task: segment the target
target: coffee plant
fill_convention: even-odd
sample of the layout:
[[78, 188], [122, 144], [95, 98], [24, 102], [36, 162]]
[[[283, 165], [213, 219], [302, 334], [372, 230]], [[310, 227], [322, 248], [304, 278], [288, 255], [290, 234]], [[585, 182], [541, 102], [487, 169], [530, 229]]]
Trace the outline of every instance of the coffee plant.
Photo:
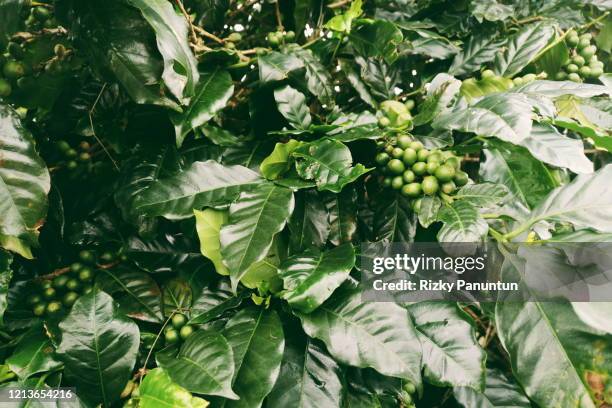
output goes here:
[[70, 402], [4, 401], [1, 406], [298, 408], [303, 407], [510, 407], [591, 408], [612, 406], [612, 303], [556, 301], [471, 302], [429, 301], [405, 303], [363, 301], [361, 253], [364, 243], [488, 243], [504, 250], [503, 273], [518, 274], [522, 264], [544, 271], [577, 272], [564, 252], [535, 260], [517, 249], [520, 243], [587, 242], [594, 246], [612, 240], [612, 73], [612, 5], [609, 0], [104, 0], [0, 0], [0, 395], [11, 389], [34, 390], [73, 389], [76, 396]]

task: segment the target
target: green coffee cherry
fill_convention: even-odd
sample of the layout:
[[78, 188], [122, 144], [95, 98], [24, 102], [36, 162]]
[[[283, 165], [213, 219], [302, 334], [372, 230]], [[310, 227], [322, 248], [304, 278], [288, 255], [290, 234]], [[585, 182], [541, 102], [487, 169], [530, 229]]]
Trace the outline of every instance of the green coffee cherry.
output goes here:
[[91, 263], [95, 261], [95, 255], [93, 251], [85, 250], [83, 250], [79, 252], [79, 259], [83, 262], [87, 263]]
[[405, 101], [404, 104], [408, 110], [410, 110], [414, 109], [415, 105], [415, 101], [411, 99], [409, 99]]
[[46, 311], [49, 316], [57, 315], [61, 312], [62, 308], [62, 304], [58, 301], [51, 301], [47, 306]]
[[400, 159], [403, 155], [404, 154], [404, 150], [398, 147], [397, 147], [393, 149], [391, 153], [391, 156], [396, 159]]
[[456, 188], [456, 186], [454, 182], [453, 181], [449, 181], [447, 182], [442, 184], [441, 189], [441, 191], [445, 194], [449, 195], [455, 192]]
[[425, 174], [427, 170], [427, 164], [423, 162], [419, 161], [420, 162], [416, 162], [412, 167], [412, 171], [418, 176], [421, 176]]
[[380, 154], [379, 152], [375, 158], [375, 162], [380, 166], [382, 166], [386, 164], [390, 159], [390, 155], [385, 152], [381, 152]]
[[403, 151], [402, 160], [403, 161], [405, 165], [409, 166], [413, 164], [417, 161], [417, 151], [409, 147]]
[[582, 49], [588, 47], [590, 44], [590, 39], [580, 39], [578, 45], [577, 43], [577, 48], [580, 49]]
[[46, 311], [47, 305], [43, 303], [38, 303], [40, 304], [36, 304], [33, 309], [33, 313], [34, 315], [39, 317], [44, 315]]
[[28, 304], [33, 305], [35, 305], [43, 301], [40, 295], [33, 295], [28, 298]]
[[419, 150], [418, 149], [417, 156], [418, 161], [423, 162], [425, 162], [427, 159], [430, 153], [430, 151], [424, 148]]
[[468, 174], [462, 171], [458, 171], [455, 175], [453, 179], [456, 185], [460, 187], [465, 185], [468, 183], [469, 179]]
[[572, 58], [572, 63], [580, 67], [584, 65], [586, 61], [585, 62], [585, 58], [580, 55], [577, 55]]
[[287, 31], [285, 35], [285, 40], [289, 42], [291, 42], [295, 40], [295, 32], [293, 31]]
[[74, 292], [75, 291], [70, 291], [65, 294], [62, 301], [63, 303], [66, 307], [70, 307], [75, 303], [79, 296], [78, 293]]
[[488, 70], [484, 70], [481, 74], [481, 78], [490, 78], [495, 76], [495, 74], [493, 70], [487, 69]]
[[174, 344], [178, 342], [179, 341], [179, 337], [178, 333], [175, 328], [169, 327], [165, 330], [165, 331], [164, 335], [166, 343], [169, 344]]
[[563, 71], [559, 71], [555, 76], [555, 79], [559, 81], [561, 81], [567, 79], [567, 73]]
[[394, 174], [401, 174], [405, 171], [405, 166], [403, 162], [397, 159], [391, 159], [387, 165], [387, 167], [393, 175]]
[[184, 314], [178, 313], [172, 317], [172, 325], [175, 329], [179, 329], [185, 325], [187, 321], [187, 319]]
[[580, 68], [579, 73], [583, 78], [585, 78], [590, 77], [592, 72], [590, 67], [588, 66], [584, 66]]
[[440, 166], [439, 162], [435, 161], [430, 161], [432, 162], [428, 162], [426, 166], [426, 172], [431, 175], [433, 175], [439, 167]]
[[78, 273], [78, 279], [82, 282], [87, 282], [92, 280], [93, 278], [93, 271], [89, 268], [85, 267], [80, 271]]
[[416, 177], [415, 173], [411, 170], [407, 169], [409, 170], [404, 171], [403, 175], [402, 176], [404, 182], [407, 183], [413, 183], [416, 178]]
[[575, 35], [568, 35], [566, 38], [566, 43], [571, 46], [574, 47], [578, 44], [580, 40], [578, 36], [574, 34]]
[[75, 273], [76, 273], [83, 269], [84, 265], [78, 262], [77, 262], [70, 264], [70, 270]]
[[240, 33], [234, 32], [235, 33], [231, 33], [227, 38], [228, 41], [236, 43], [236, 42], [240, 42], [242, 40], [242, 36]]
[[74, 169], [78, 168], [78, 163], [75, 161], [68, 161], [66, 165], [67, 169], [72, 170], [76, 170]]
[[416, 198], [420, 196], [422, 191], [422, 187], [420, 183], [414, 182], [407, 184], [402, 187], [401, 194], [407, 197], [414, 198]]
[[42, 294], [45, 299], [53, 299], [56, 295], [56, 290], [52, 287], [48, 287], [43, 290]]
[[115, 255], [111, 252], [106, 251], [100, 255], [100, 261], [104, 263], [109, 263], [114, 261], [115, 259]]
[[422, 188], [424, 194], [429, 195], [433, 195], [437, 193], [439, 189], [439, 184], [438, 179], [434, 176], [425, 176], [421, 184]]
[[577, 73], [573, 72], [568, 75], [568, 79], [571, 81], [576, 82], [581, 82], [581, 78], [580, 77]]
[[24, 51], [22, 47], [18, 44], [14, 42], [10, 42], [7, 46], [7, 50], [11, 56], [12, 56], [17, 59], [21, 59], [24, 55]]
[[402, 176], [397, 176], [392, 179], [391, 184], [392, 189], [396, 190], [400, 190], [402, 187], [404, 183], [403, 178]]
[[566, 67], [566, 71], [569, 73], [574, 73], [578, 72], [579, 68], [576, 64], [571, 63]]
[[411, 143], [412, 143], [412, 138], [406, 135], [400, 135], [397, 140], [397, 144], [401, 149], [405, 149], [409, 148]]
[[58, 289], [63, 289], [66, 285], [66, 284], [69, 279], [66, 275], [61, 275], [54, 278], [52, 283], [54, 288], [60, 290]]
[[448, 182], [452, 180], [454, 178], [455, 174], [455, 168], [452, 166], [445, 164], [437, 168], [435, 172], [435, 177], [441, 182]]
[[424, 148], [424, 146], [421, 142], [417, 141], [415, 141], [411, 143], [409, 147], [414, 150], [418, 152], [420, 150]]
[[186, 325], [181, 328], [179, 333], [182, 340], [186, 340], [193, 332], [194, 331], [192, 326], [188, 325]]
[[0, 97], [7, 97], [11, 95], [12, 91], [12, 87], [9, 82], [1, 78], [0, 79]]
[[597, 49], [595, 46], [591, 45], [580, 50], [580, 55], [586, 59], [589, 59], [596, 53]]
[[412, 202], [412, 208], [414, 212], [418, 214], [419, 213], [421, 208], [422, 200], [421, 198], [418, 198]]
[[391, 187], [392, 181], [393, 180], [389, 177], [385, 177], [383, 180], [383, 186], [386, 187]]
[[21, 62], [10, 60], [5, 63], [3, 69], [3, 73], [5, 78], [15, 80], [24, 76], [25, 74], [25, 66]]

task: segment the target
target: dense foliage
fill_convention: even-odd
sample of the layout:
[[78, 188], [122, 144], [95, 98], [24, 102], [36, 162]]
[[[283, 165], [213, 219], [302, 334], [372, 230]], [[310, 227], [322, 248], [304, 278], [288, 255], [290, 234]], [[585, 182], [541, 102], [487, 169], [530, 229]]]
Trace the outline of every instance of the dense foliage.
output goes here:
[[609, 303], [531, 302], [459, 303], [429, 301], [410, 304], [362, 302], [358, 256], [363, 242], [477, 242], [489, 239], [507, 250], [503, 273], [518, 273], [518, 264], [575, 274], [564, 254], [556, 251], [543, 261], [512, 253], [513, 242], [602, 242], [612, 240], [612, 73], [612, 4], [606, 0], [364, 0], [325, 2], [318, 0], [58, 0], [52, 1], [0, 0], [0, 359], [0, 388], [76, 387], [78, 406], [131, 407], [531, 407], [591, 408], [612, 405], [612, 310]]

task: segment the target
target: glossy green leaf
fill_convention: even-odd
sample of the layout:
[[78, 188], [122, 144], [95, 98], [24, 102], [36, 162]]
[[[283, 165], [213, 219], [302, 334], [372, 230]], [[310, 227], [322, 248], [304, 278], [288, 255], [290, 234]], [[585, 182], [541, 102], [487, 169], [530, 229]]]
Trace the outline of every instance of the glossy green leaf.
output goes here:
[[593, 164], [587, 157], [584, 152], [584, 146], [582, 140], [572, 139], [559, 133], [554, 126], [544, 124], [534, 124], [530, 136], [522, 141], [521, 145], [527, 148], [533, 156], [541, 161], [557, 167], [566, 168], [577, 174], [593, 173]]
[[193, 298], [192, 289], [187, 281], [179, 277], [177, 277], [166, 283], [163, 287], [162, 294], [163, 314], [167, 317], [172, 315], [173, 313], [178, 312], [184, 313], [185, 311], [190, 309]]
[[329, 215], [329, 223], [330, 229], [328, 238], [331, 243], [338, 246], [343, 243], [352, 242], [357, 233], [357, 197], [355, 189], [347, 187], [338, 194], [327, 193], [323, 196], [326, 208]]
[[303, 62], [305, 69], [306, 83], [308, 90], [324, 104], [330, 105], [334, 105], [334, 94], [332, 77], [323, 64], [310, 49], [300, 48], [293, 50], [294, 55]]
[[60, 368], [62, 364], [54, 358], [54, 348], [49, 337], [45, 334], [43, 326], [35, 326], [24, 335], [11, 356], [6, 359], [8, 366], [20, 379], [24, 380], [36, 374], [51, 371]]
[[220, 317], [224, 313], [239, 306], [250, 294], [248, 291], [242, 291], [235, 296], [231, 289], [231, 286], [227, 280], [221, 280], [217, 283], [208, 285], [201, 290], [201, 292], [194, 297], [191, 314], [193, 316], [189, 324], [203, 324]]
[[129, 4], [140, 10], [143, 16], [154, 30], [156, 35], [157, 47], [164, 59], [164, 68], [162, 76], [165, 85], [179, 101], [187, 101], [194, 93], [199, 77], [196, 59], [191, 50], [188, 38], [188, 24], [184, 17], [176, 13], [171, 4], [163, 0], [128, 0]]
[[75, 11], [78, 18], [78, 30], [84, 43], [85, 48], [95, 63], [104, 68], [110, 70], [135, 102], [142, 104], [156, 104], [176, 110], [180, 109], [176, 103], [164, 95], [161, 90], [164, 64], [155, 45], [155, 35], [150, 25], [145, 21], [140, 12], [123, 2], [116, 0], [111, 0], [103, 4], [84, 2], [75, 3]]
[[147, 373], [142, 382], [139, 388], [139, 407], [144, 408], [207, 408], [208, 402], [201, 398], [192, 396], [189, 392], [172, 381], [166, 372], [161, 368], [155, 368]]
[[304, 94], [287, 85], [274, 91], [274, 95], [279, 111], [285, 118], [295, 129], [304, 130], [308, 128], [311, 124], [312, 120], [308, 106]]
[[577, 316], [586, 324], [593, 328], [612, 335], [612, 319], [610, 318], [612, 310], [612, 302], [572, 302], [573, 309]]
[[[594, 407], [598, 405], [598, 401], [593, 397], [599, 392], [600, 385], [609, 371], [612, 358], [610, 351], [605, 348], [598, 348], [597, 344], [609, 341], [610, 336], [602, 337], [599, 332], [582, 323], [574, 313], [570, 304], [565, 302], [523, 302], [513, 299], [512, 293], [496, 303], [495, 314], [496, 324], [502, 344], [509, 354], [513, 370], [517, 379], [531, 400], [540, 405]], [[502, 269], [502, 276], [508, 279], [520, 278], [521, 261], [514, 257], [506, 260]], [[557, 381], [549, 381], [551, 375], [558, 377]], [[598, 357], [594, 359], [592, 353], [596, 348]], [[536, 344], [537, 352], [533, 352]]]
[[373, 229], [374, 233], [373, 241], [402, 242], [412, 242], [415, 236], [417, 223], [416, 216], [412, 210], [409, 200], [399, 195], [381, 199], [376, 203]]
[[481, 24], [483, 20], [492, 21], [503, 21], [507, 19], [515, 13], [514, 8], [510, 5], [503, 4], [495, 0], [491, 1], [487, 0], [475, 0], [470, 5], [470, 12]]
[[517, 74], [532, 61], [538, 54], [549, 42], [554, 34], [554, 30], [552, 26], [546, 23], [538, 23], [523, 27], [520, 31], [508, 39], [505, 51], [496, 55], [494, 67], [497, 74], [507, 77], [511, 77]]
[[210, 160], [203, 162], [195, 162], [188, 168], [177, 175], [161, 179], [155, 181], [136, 198], [133, 205], [135, 212], [152, 216], [163, 216], [169, 219], [181, 219], [193, 216], [193, 209], [200, 209], [204, 207], [228, 204], [237, 198], [241, 191], [255, 187], [262, 181], [258, 174], [242, 166], [225, 166], [214, 161]]
[[342, 373], [340, 367], [327, 352], [322, 344], [304, 335], [298, 327], [299, 332], [293, 332], [287, 336], [279, 378], [272, 391], [267, 398], [267, 405], [273, 407], [318, 408], [341, 408], [342, 396]]
[[486, 357], [485, 351], [481, 348], [477, 341], [474, 329], [455, 304], [436, 301], [413, 303], [407, 307], [413, 320], [423, 348], [423, 365], [425, 372], [425, 377], [432, 383], [442, 386], [464, 386], [477, 390], [481, 390], [484, 384], [485, 374], [484, 368]]
[[204, 330], [198, 330], [187, 338], [175, 357], [170, 351], [163, 351], [157, 354], [156, 359], [160, 365], [175, 383], [183, 387], [188, 391], [200, 394], [215, 395], [231, 399], [239, 399], [230, 386], [234, 375], [233, 352], [225, 337], [217, 332]]
[[222, 275], [229, 275], [229, 271], [223, 263], [221, 253], [220, 235], [221, 227], [228, 222], [228, 214], [226, 210], [215, 210], [210, 207], [202, 211], [194, 210], [196, 225], [196, 230], [200, 243], [200, 248], [202, 255], [206, 257], [212, 261], [215, 268], [216, 272]]
[[518, 92], [526, 94], [538, 95], [547, 97], [554, 98], [566, 95], [572, 95], [578, 97], [587, 98], [600, 95], [610, 94], [612, 91], [605, 86], [586, 83], [581, 83], [570, 81], [561, 81], [537, 80], [513, 89], [513, 92]]
[[431, 121], [436, 118], [439, 114], [445, 110], [458, 93], [462, 82], [449, 75], [443, 74], [438, 74], [431, 82], [427, 92], [427, 96], [419, 108], [419, 113], [414, 117], [413, 121], [415, 126], [422, 125]]
[[20, 20], [20, 16], [27, 3], [23, 0], [8, 0], [1, 3], [0, 6], [0, 45], [3, 49], [7, 45], [9, 37], [18, 30]]
[[258, 58], [259, 72], [259, 77], [262, 82], [266, 82], [281, 81], [288, 78], [289, 73], [298, 69], [303, 68], [304, 63], [294, 55], [289, 55], [276, 52], [271, 52]]
[[438, 214], [440, 209], [442, 205], [442, 202], [439, 197], [435, 196], [426, 196], [422, 197], [419, 211], [418, 216], [419, 223], [424, 227], [429, 227], [430, 225], [438, 220]]
[[444, 223], [437, 236], [439, 242], [471, 242], [469, 243], [479, 242], [485, 237], [488, 231], [488, 225], [479, 213], [476, 207], [470, 203], [465, 201], [454, 201], [452, 204], [443, 206], [438, 213], [438, 220]]
[[[7, 105], [0, 104], [0, 214], [0, 236], [10, 237], [23, 241], [25, 248], [36, 243], [39, 229], [44, 222], [47, 210], [47, 195], [50, 189], [50, 176], [45, 164], [36, 151], [33, 136], [23, 127], [17, 114]], [[27, 255], [26, 251], [21, 251], [23, 255]], [[7, 247], [6, 240], [2, 245]]]
[[59, 325], [62, 335], [57, 351], [58, 359], [64, 363], [64, 373], [68, 381], [75, 385], [79, 396], [90, 403], [108, 406], [118, 399], [135, 365], [139, 339], [139, 329], [135, 323], [119, 314], [110, 296], [100, 291], [94, 291], [77, 300], [69, 314]]
[[418, 385], [421, 385], [421, 345], [416, 331], [408, 314], [407, 310], [393, 303], [362, 302], [360, 293], [352, 290], [337, 293], [330, 299], [311, 314], [299, 314], [304, 330], [308, 335], [322, 340], [326, 345], [330, 354], [341, 363], [357, 367], [372, 367], [382, 374], [407, 379]]
[[226, 400], [220, 405], [226, 408], [233, 408], [237, 407], [254, 408], [260, 407], [264, 399], [271, 391], [279, 375], [285, 341], [281, 322], [276, 312], [272, 310], [247, 308], [240, 311], [229, 320], [223, 332], [233, 350], [235, 370], [233, 388], [241, 398], [237, 400]]
[[159, 236], [152, 240], [147, 240], [134, 236], [129, 238], [124, 247], [124, 254], [140, 268], [151, 273], [159, 273], [171, 271], [183, 264], [200, 258], [200, 253], [191, 246], [191, 242], [184, 236], [179, 234], [172, 236], [168, 235]]
[[331, 250], [320, 252], [312, 250], [288, 258], [280, 265], [279, 274], [284, 282], [284, 292], [283, 297], [293, 308], [304, 313], [310, 313], [330, 297], [334, 290], [338, 288], [348, 277], [355, 264], [355, 252], [352, 244], [344, 244]]
[[492, 408], [496, 407], [531, 408], [532, 406], [528, 399], [524, 394], [520, 387], [498, 370], [488, 369], [486, 373], [486, 385], [483, 393], [468, 387], [454, 387], [454, 398], [465, 408]]
[[291, 155], [294, 150], [303, 143], [293, 139], [291, 139], [285, 143], [276, 143], [275, 147], [272, 153], [263, 160], [260, 166], [260, 170], [263, 176], [270, 180], [274, 180], [280, 177], [280, 175], [288, 171], [293, 160]]
[[101, 270], [96, 279], [96, 283], [106, 292], [112, 295], [119, 305], [119, 311], [133, 318], [151, 322], [162, 322], [161, 303], [161, 292], [156, 282], [147, 273], [121, 265], [119, 265], [113, 268]]
[[403, 33], [391, 22], [383, 20], [377, 20], [371, 23], [360, 25], [357, 29], [353, 30], [350, 36], [351, 43], [357, 52], [362, 56], [366, 58], [373, 57], [383, 58], [389, 64], [393, 63], [398, 57], [397, 46], [403, 42]]
[[612, 232], [612, 219], [607, 215], [612, 209], [612, 190], [609, 181], [612, 176], [612, 165], [607, 165], [591, 175], [579, 175], [570, 183], [553, 190], [533, 211], [525, 224], [531, 225], [541, 220], [568, 222], [579, 228], [592, 228], [598, 231], [606, 233]]
[[349, 83], [354, 89], [362, 100], [366, 103], [373, 108], [377, 108], [378, 104], [371, 93], [367, 86], [361, 77], [359, 72], [354, 66], [353, 62], [342, 59], [340, 59], [339, 64]]
[[283, 229], [294, 208], [294, 200], [292, 191], [286, 188], [272, 184], [262, 184], [259, 188], [251, 192], [245, 192], [241, 194], [237, 201], [230, 206], [228, 223], [223, 226], [220, 233], [221, 251], [224, 263], [229, 269], [233, 288], [237, 287], [238, 283], [252, 264], [263, 259], [271, 246], [274, 236]]
[[485, 162], [481, 165], [480, 172], [482, 179], [489, 182], [505, 185], [524, 206], [532, 207], [536, 205], [557, 186], [546, 166], [531, 156], [525, 148], [504, 143], [494, 143], [488, 142], [488, 148], [484, 150]]
[[470, 38], [463, 48], [462, 51], [455, 56], [448, 72], [452, 75], [463, 75], [471, 73], [480, 69], [483, 64], [492, 62], [498, 52], [500, 47], [504, 42], [495, 36], [475, 35]]
[[487, 183], [482, 183], [478, 184], [469, 184], [458, 190], [454, 198], [468, 202], [478, 207], [485, 207], [500, 203], [509, 193], [508, 188], [501, 184]]
[[213, 71], [201, 73], [199, 81], [195, 89], [193, 97], [182, 113], [174, 113], [171, 118], [175, 128], [177, 145], [180, 146], [188, 133], [192, 130], [197, 128], [203, 125], [211, 119], [221, 110], [226, 106], [234, 91], [234, 87], [231, 76], [226, 70], [216, 69]]
[[292, 250], [297, 253], [309, 248], [320, 248], [325, 244], [330, 234], [331, 229], [326, 208], [319, 193], [314, 190], [307, 190], [296, 194], [296, 204], [295, 209], [290, 218], [288, 224], [289, 231], [291, 232], [289, 239], [289, 244]]
[[299, 176], [307, 180], [314, 180], [319, 190], [326, 190], [338, 193], [347, 184], [352, 182], [370, 170], [366, 168], [361, 164], [352, 167], [353, 161], [350, 151], [343, 143], [329, 139], [322, 139], [322, 140], [301, 146], [293, 151], [293, 156], [297, 158], [296, 168]]
[[353, 0], [349, 8], [344, 13], [334, 16], [330, 20], [326, 22], [325, 27], [335, 31], [347, 33], [351, 31], [353, 20], [359, 17], [362, 13], [362, 0]]

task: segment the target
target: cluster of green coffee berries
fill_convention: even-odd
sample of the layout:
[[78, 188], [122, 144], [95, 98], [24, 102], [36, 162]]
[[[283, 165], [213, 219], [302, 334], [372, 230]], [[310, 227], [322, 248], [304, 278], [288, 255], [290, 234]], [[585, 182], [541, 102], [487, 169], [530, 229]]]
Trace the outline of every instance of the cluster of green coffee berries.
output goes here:
[[235, 49], [236, 47], [236, 43], [240, 42], [242, 40], [242, 36], [239, 32], [234, 32], [230, 34], [225, 38], [225, 47], [229, 49]]
[[412, 125], [412, 116], [411, 111], [415, 106], [415, 101], [410, 99], [403, 103], [398, 101], [392, 100], [383, 101], [379, 106], [379, 109], [377, 113], [378, 123], [381, 128], [391, 128], [397, 130], [411, 129]]
[[400, 396], [400, 400], [403, 407], [408, 408], [417, 408], [413, 401], [413, 396], [416, 392], [416, 386], [412, 383], [410, 381], [406, 381], [403, 386]]
[[576, 82], [581, 82], [588, 79], [597, 78], [603, 74], [604, 64], [599, 60], [596, 54], [597, 48], [591, 41], [593, 36], [589, 33], [578, 35], [575, 31], [571, 30], [565, 37], [566, 44], [571, 48], [571, 56], [563, 65], [563, 69], [556, 74], [555, 80], [568, 80]]
[[76, 148], [72, 147], [66, 140], [61, 140], [56, 143], [56, 147], [58, 152], [62, 158], [60, 164], [65, 166], [68, 170], [75, 170], [82, 166], [89, 166], [92, 157], [91, 155], [92, 147], [88, 141], [81, 141]]
[[420, 206], [420, 199], [425, 195], [429, 196], [438, 195], [444, 199], [453, 194], [457, 189], [468, 183], [468, 175], [460, 169], [462, 160], [450, 151], [432, 150], [426, 149], [422, 143], [407, 135], [401, 135], [396, 138], [378, 144], [380, 151], [375, 158], [376, 163], [383, 174], [383, 186], [399, 191], [403, 196], [413, 199], [413, 210], [418, 213]]
[[54, 17], [52, 10], [50, 6], [40, 4], [31, 8], [30, 12], [25, 21], [25, 25], [28, 30], [38, 30], [44, 28], [53, 28], [58, 26], [58, 23]]
[[295, 37], [295, 32], [291, 31], [278, 31], [274, 32], [269, 32], [266, 38], [268, 42], [271, 46], [275, 47], [283, 43], [289, 43], [294, 41], [296, 36]]
[[187, 319], [185, 315], [181, 313], [177, 313], [172, 316], [171, 320], [171, 324], [165, 329], [164, 333], [164, 337], [166, 344], [176, 344], [187, 339], [193, 332], [194, 330], [193, 326], [187, 324]]
[[543, 71], [544, 72], [538, 73], [540, 74], [529, 73], [523, 76], [518, 76], [513, 78], [512, 80], [514, 85], [516, 86], [520, 86], [531, 82], [535, 80], [547, 79], [548, 75], [547, 73]]

